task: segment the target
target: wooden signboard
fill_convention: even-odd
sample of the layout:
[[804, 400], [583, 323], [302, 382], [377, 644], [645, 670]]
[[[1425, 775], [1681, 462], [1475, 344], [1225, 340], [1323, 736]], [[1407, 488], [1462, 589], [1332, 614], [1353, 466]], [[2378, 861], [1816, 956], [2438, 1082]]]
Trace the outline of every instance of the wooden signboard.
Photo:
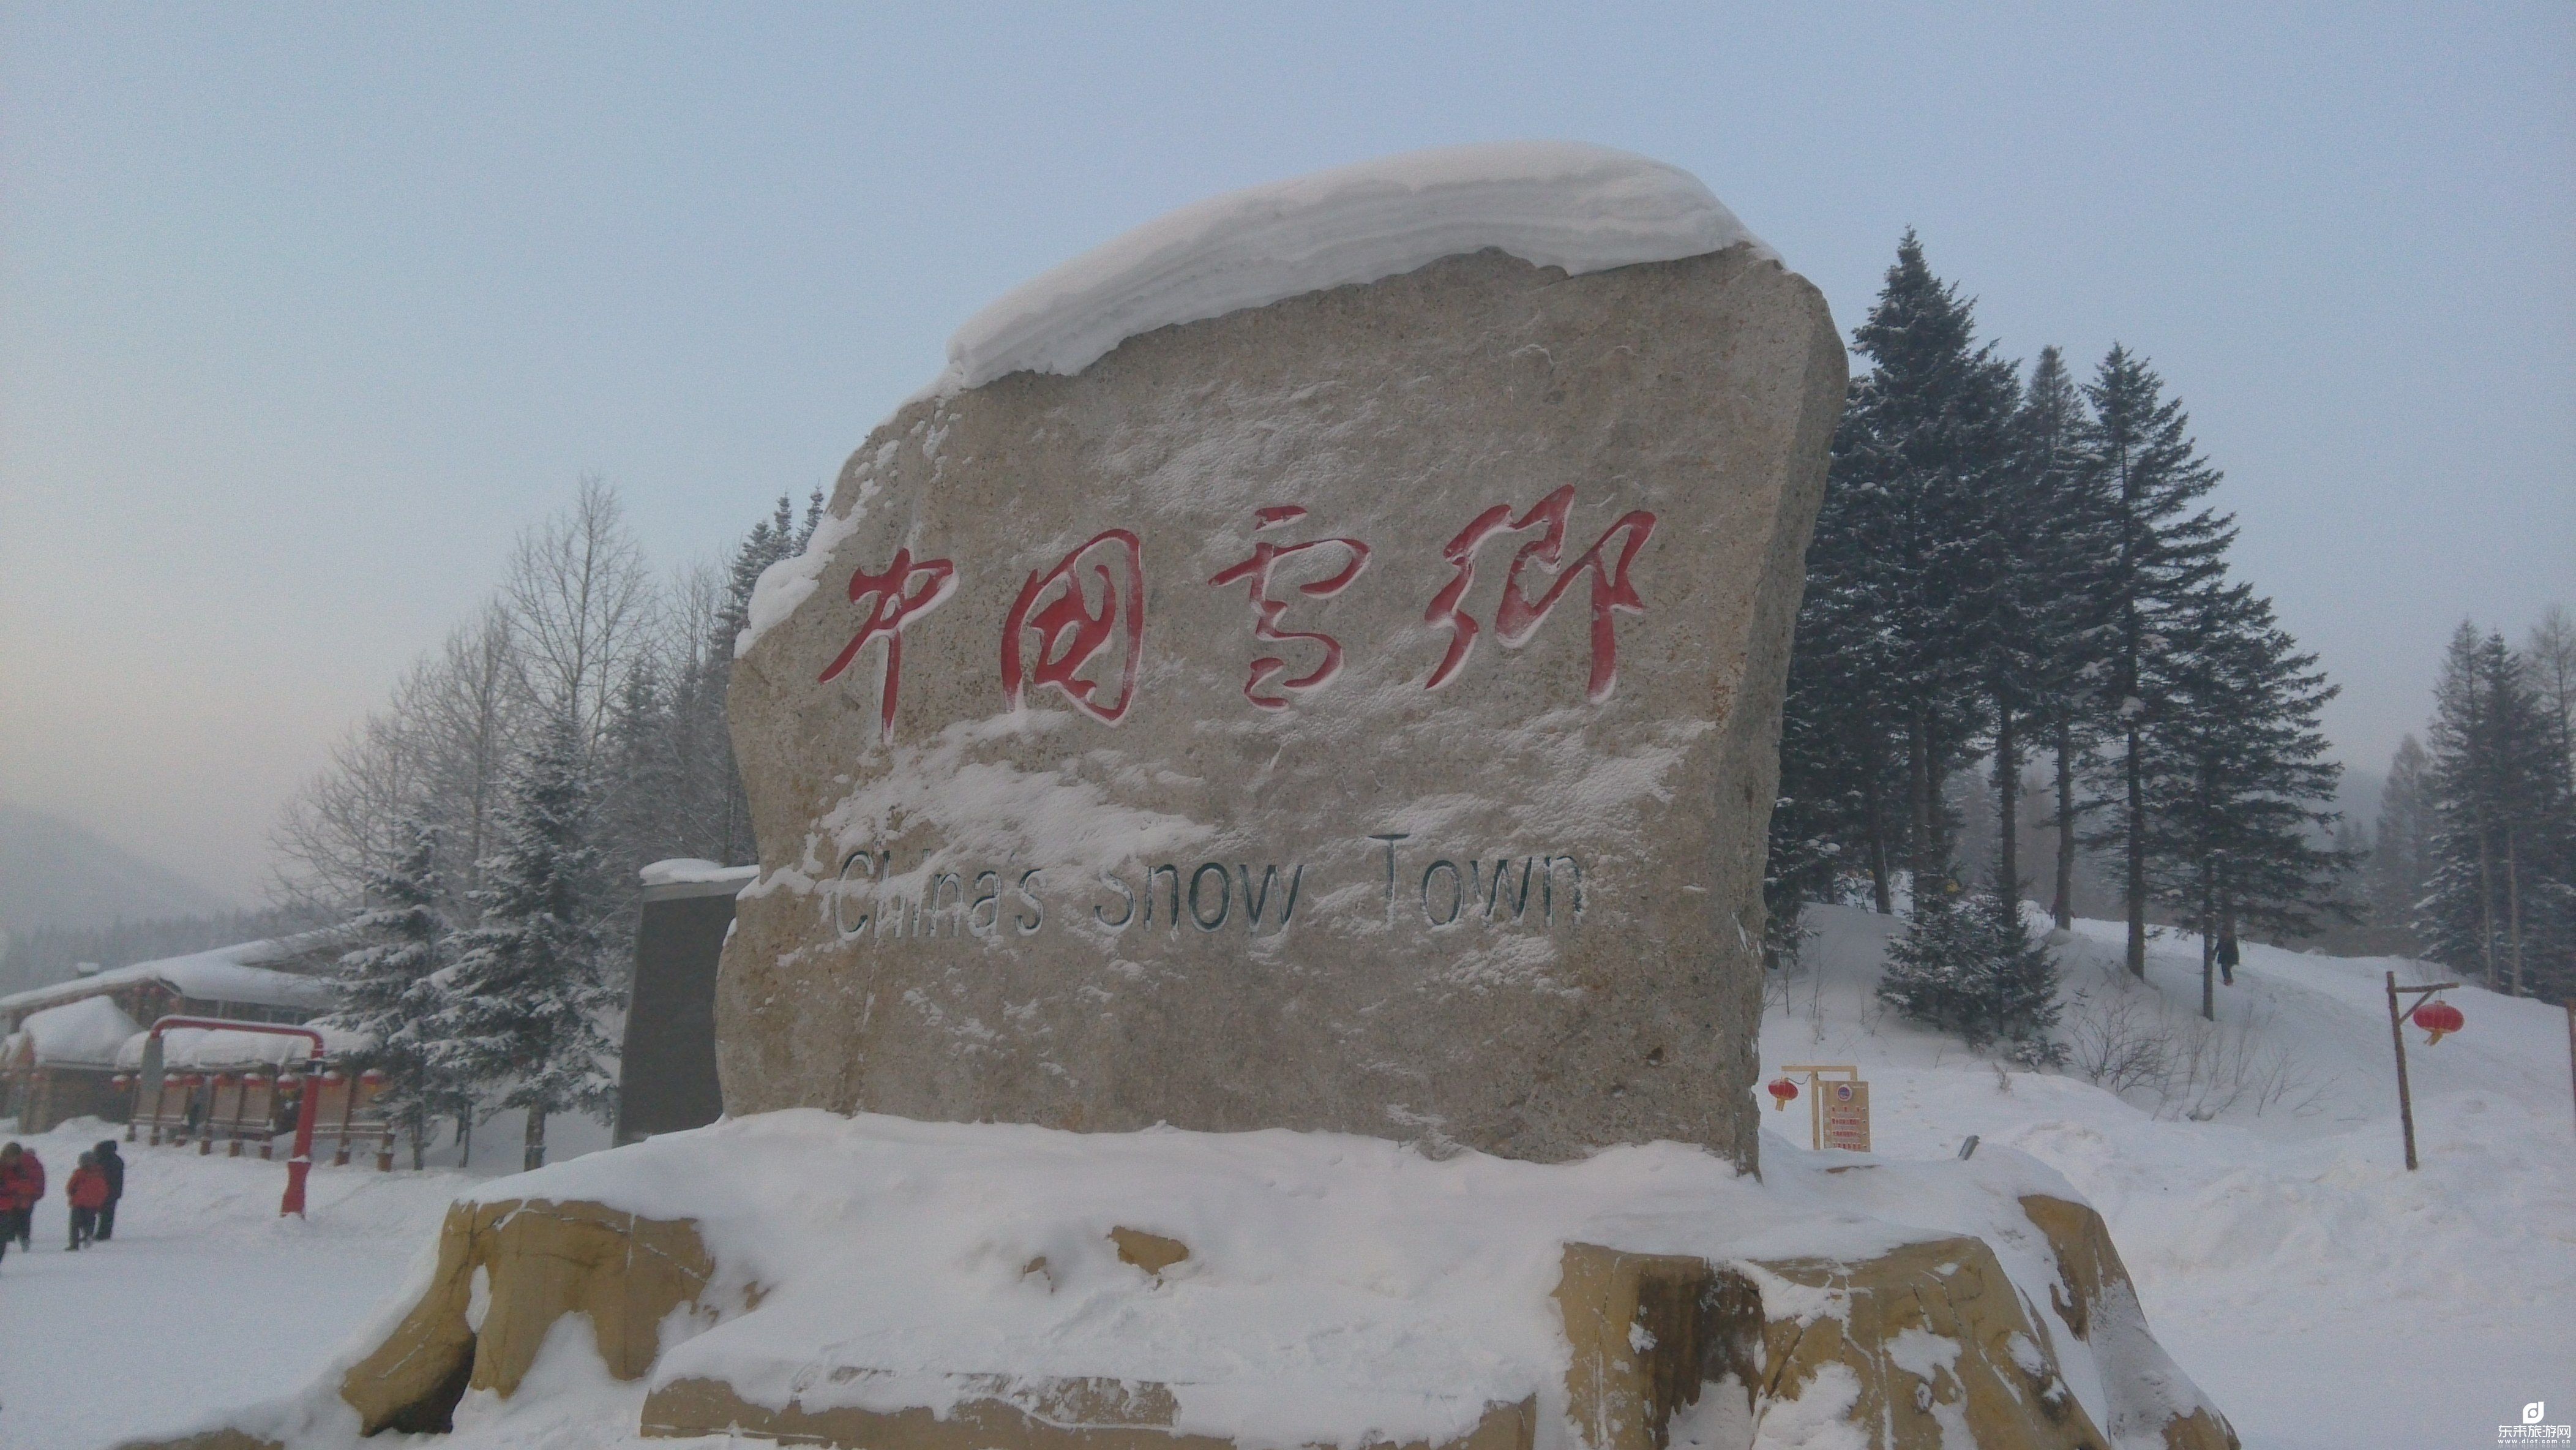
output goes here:
[[1817, 1102], [1820, 1115], [1820, 1147], [1867, 1153], [1871, 1148], [1868, 1084], [1862, 1080], [1822, 1082], [1817, 1086]]
[[1817, 1149], [1833, 1148], [1857, 1152], [1871, 1152], [1868, 1084], [1859, 1079], [1856, 1065], [1788, 1064], [1781, 1069], [1785, 1074], [1803, 1076], [1810, 1109], [1812, 1146]]

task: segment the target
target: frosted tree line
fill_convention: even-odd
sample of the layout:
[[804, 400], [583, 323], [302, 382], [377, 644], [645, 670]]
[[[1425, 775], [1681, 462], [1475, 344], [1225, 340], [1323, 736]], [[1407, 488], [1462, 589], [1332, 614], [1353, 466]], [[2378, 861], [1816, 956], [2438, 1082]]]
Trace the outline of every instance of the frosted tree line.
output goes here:
[[388, 702], [361, 722], [289, 805], [276, 832], [280, 896], [315, 918], [346, 920], [353, 944], [341, 964], [345, 1004], [332, 1020], [374, 1038], [371, 1065], [388, 1073], [387, 1108], [410, 1133], [416, 1165], [436, 1123], [526, 1110], [525, 1166], [544, 1162], [546, 1119], [569, 1111], [606, 1115], [614, 1101], [604, 1023], [621, 1003], [643, 863], [676, 855], [745, 864], [755, 851], [723, 713], [735, 638], [747, 620], [751, 588], [767, 565], [801, 550], [822, 510], [818, 491], [798, 518], [783, 495], [727, 561], [656, 575], [633, 536], [612, 487], [586, 478], [567, 508], [519, 537], [493, 595], [399, 679]]
[[[2208, 502], [2222, 475], [2199, 453], [2182, 406], [2143, 356], [2116, 345], [2080, 383], [2054, 346], [2025, 369], [1977, 338], [1972, 303], [1931, 271], [1911, 231], [1852, 342], [1868, 369], [1855, 379], [1832, 448], [1831, 479], [1815, 532], [1788, 685], [1767, 887], [1773, 960], [1794, 956], [1801, 903], [1850, 899], [1911, 917], [1881, 995], [1900, 1010], [2035, 1062], [2054, 1061], [2055, 965], [2023, 925], [2020, 902], [2036, 893], [2062, 928], [2071, 924], [2079, 862], [2102, 865], [2126, 922], [2126, 965], [2143, 977], [2151, 919], [2201, 933], [2204, 1014], [2214, 1015], [2218, 940], [2235, 933], [2295, 936], [2353, 911], [2339, 885], [2354, 863], [2333, 845], [2336, 766], [2317, 722], [2334, 689], [2278, 622], [2269, 601], [2228, 571], [2233, 520]], [[2020, 856], [2034, 773], [2053, 846], [2050, 879], [2035, 882]], [[1992, 821], [1990, 859], [1962, 859], [1972, 814]]]
[[2462, 622], [2449, 644], [2435, 689], [2434, 714], [2423, 740], [2408, 736], [2396, 751], [2383, 792], [2366, 878], [2373, 917], [2408, 932], [2414, 951], [2500, 991], [2564, 1001], [2576, 995], [2576, 619], [2554, 607], [2529, 631], [2521, 649], [2510, 648], [2502, 632]]

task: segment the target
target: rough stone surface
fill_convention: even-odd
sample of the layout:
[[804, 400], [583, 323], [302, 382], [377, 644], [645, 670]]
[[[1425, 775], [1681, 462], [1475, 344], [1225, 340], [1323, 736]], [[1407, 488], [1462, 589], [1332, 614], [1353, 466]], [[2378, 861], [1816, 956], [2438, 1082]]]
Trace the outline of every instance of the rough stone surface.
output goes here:
[[[358, 1411], [363, 1431], [442, 1432], [466, 1388], [490, 1389], [506, 1398], [518, 1389], [556, 1318], [574, 1312], [588, 1314], [603, 1361], [615, 1377], [631, 1380], [646, 1374], [659, 1354], [662, 1324], [676, 1307], [697, 1306], [714, 1266], [693, 1222], [653, 1220], [594, 1203], [516, 1200], [452, 1205], [442, 1226], [436, 1266], [426, 1291], [383, 1343], [344, 1373], [339, 1396]], [[479, 1334], [467, 1321], [476, 1271], [484, 1272], [490, 1296]]]
[[[1091, 1378], [1065, 1379], [988, 1374], [957, 1376], [954, 1400], [935, 1410], [924, 1406], [884, 1412], [841, 1406], [808, 1410], [796, 1399], [779, 1408], [746, 1399], [720, 1380], [681, 1378], [653, 1389], [642, 1410], [640, 1432], [651, 1439], [743, 1434], [788, 1443], [860, 1450], [1236, 1450], [1237, 1442], [1226, 1437], [1178, 1432], [1171, 1427], [1179, 1403], [1166, 1385]], [[1471, 1433], [1435, 1447], [1422, 1442], [1370, 1442], [1362, 1450], [1531, 1450], [1536, 1438], [1535, 1401], [1491, 1406]]]
[[1750, 248], [1570, 277], [1492, 252], [1136, 337], [1074, 377], [1022, 374], [903, 408], [858, 451], [836, 486], [814, 589], [736, 662], [731, 724], [763, 856], [722, 962], [717, 1023], [726, 1106], [734, 1115], [795, 1106], [1083, 1128], [1331, 1128], [1559, 1161], [1611, 1142], [1680, 1139], [1753, 1161], [1760, 874], [1791, 625], [1845, 374], [1844, 351], [1817, 290]]

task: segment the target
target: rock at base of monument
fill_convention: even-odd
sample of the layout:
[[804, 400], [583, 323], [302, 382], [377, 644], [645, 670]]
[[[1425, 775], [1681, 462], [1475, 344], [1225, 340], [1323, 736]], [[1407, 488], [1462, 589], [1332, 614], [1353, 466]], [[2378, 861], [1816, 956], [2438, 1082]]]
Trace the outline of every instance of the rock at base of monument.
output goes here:
[[[1703, 1151], [1662, 1143], [1550, 1166], [1464, 1153], [1438, 1162], [1393, 1144], [1318, 1133], [1077, 1135], [1016, 1125], [941, 1125], [794, 1111], [661, 1138], [494, 1183], [447, 1216], [435, 1265], [381, 1343], [337, 1367], [301, 1400], [238, 1419], [246, 1445], [302, 1450], [382, 1429], [440, 1431], [469, 1383], [510, 1412], [561, 1417], [531, 1365], [562, 1317], [582, 1314], [596, 1346], [601, 1370], [642, 1390], [601, 1435], [721, 1435], [873, 1450], [1213, 1450], [1237, 1444], [1476, 1450], [1667, 1450], [1814, 1437], [1906, 1449], [1966, 1443], [2019, 1450], [2233, 1450], [2228, 1426], [2156, 1344], [2100, 1217], [2043, 1165], [2001, 1149], [1965, 1161], [1906, 1163], [1781, 1151], [1761, 1182]], [[469, 1315], [476, 1276], [486, 1284], [483, 1318]]]
[[[1233, 1439], [1173, 1429], [1179, 1401], [1171, 1385], [1092, 1378], [1026, 1379], [1006, 1374], [937, 1376], [937, 1404], [883, 1410], [849, 1406], [809, 1410], [796, 1400], [778, 1409], [744, 1399], [729, 1383], [703, 1378], [679, 1379], [656, 1387], [645, 1402], [639, 1432], [648, 1437], [692, 1437], [717, 1434], [762, 1436], [784, 1443], [844, 1447], [854, 1450], [1231, 1450]], [[1486, 1405], [1467, 1434], [1439, 1442], [1367, 1440], [1351, 1450], [1529, 1450], [1535, 1439], [1537, 1407], [1533, 1396], [1515, 1404]], [[870, 1373], [854, 1370], [841, 1379], [845, 1385]]]

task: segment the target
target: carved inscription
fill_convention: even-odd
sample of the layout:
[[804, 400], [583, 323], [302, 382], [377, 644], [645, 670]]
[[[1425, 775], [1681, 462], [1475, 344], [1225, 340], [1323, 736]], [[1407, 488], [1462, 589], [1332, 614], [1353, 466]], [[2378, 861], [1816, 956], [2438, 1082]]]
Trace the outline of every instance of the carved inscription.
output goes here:
[[[1515, 517], [1511, 505], [1496, 503], [1476, 515], [1440, 552], [1452, 571], [1421, 617], [1450, 631], [1444, 652], [1424, 684], [1438, 690], [1457, 677], [1488, 627], [1466, 609], [1480, 550], [1499, 536], [1536, 532], [1511, 557], [1489, 628], [1505, 649], [1517, 649], [1531, 639], [1577, 582], [1588, 579], [1590, 665], [1584, 695], [1596, 705], [1613, 697], [1617, 675], [1616, 614], [1645, 614], [1647, 604], [1631, 578], [1632, 566], [1656, 529], [1657, 515], [1637, 509], [1620, 516], [1570, 562], [1563, 560], [1577, 489], [1567, 484]], [[1005, 618], [999, 652], [1004, 703], [1014, 710], [1043, 690], [1100, 724], [1117, 725], [1135, 702], [1143, 654], [1147, 608], [1142, 539], [1129, 528], [1109, 528], [1097, 534], [1050, 567], [1028, 573]], [[1343, 639], [1319, 629], [1286, 627], [1291, 607], [1333, 599], [1359, 582], [1375, 552], [1371, 544], [1352, 536], [1291, 537], [1309, 516], [1302, 505], [1258, 507], [1251, 553], [1206, 580], [1211, 587], [1242, 586], [1253, 613], [1252, 636], [1281, 650], [1251, 657], [1242, 694], [1253, 708], [1279, 712], [1338, 676], [1347, 657]], [[827, 683], [845, 672], [870, 640], [887, 642], [880, 698], [881, 739], [892, 740], [906, 627], [942, 604], [959, 587], [959, 566], [949, 558], [915, 561], [904, 548], [881, 573], [858, 569], [848, 581], [848, 601], [862, 608], [859, 628], [817, 678]]]
[[861, 628], [818, 676], [818, 683], [828, 683], [844, 672], [870, 640], [880, 638], [886, 641], [880, 699], [880, 738], [891, 741], [898, 698], [905, 626], [913, 619], [935, 610], [957, 587], [957, 570], [949, 559], [926, 560], [915, 566], [909, 549], [898, 549], [885, 572], [872, 574], [862, 568], [854, 571], [847, 585], [848, 600], [855, 606], [866, 600]]
[[[849, 851], [826, 890], [834, 929], [845, 943], [994, 939], [1058, 930], [1068, 921], [1116, 934], [1152, 930], [1182, 936], [1236, 933], [1255, 938], [1283, 935], [1299, 920], [1300, 905], [1322, 894], [1311, 862], [1177, 861], [1152, 864], [1136, 875], [1106, 870], [1083, 882], [1072, 872], [1018, 864], [948, 867], [927, 856], [910, 872], [898, 873], [891, 850]], [[1580, 858], [1563, 853], [1413, 860], [1399, 851], [1407, 832], [1368, 836], [1383, 849], [1386, 922], [1392, 927], [1444, 930], [1463, 927], [1547, 931], [1580, 927], [1586, 910], [1586, 879]]]
[[[1115, 528], [1097, 535], [1047, 571], [1031, 572], [1007, 617], [1001, 648], [1001, 674], [1007, 706], [1016, 710], [1031, 686], [1052, 687], [1077, 709], [1104, 724], [1116, 725], [1133, 702], [1145, 624], [1145, 592], [1140, 539], [1130, 531]], [[1107, 654], [1105, 671], [1093, 676], [1082, 673]], [[1034, 633], [1036, 651], [1024, 655], [1024, 639]], [[1096, 581], [1097, 603], [1085, 592]]]
[[1315, 668], [1297, 677], [1281, 679], [1292, 666], [1284, 657], [1265, 656], [1252, 659], [1244, 694], [1255, 707], [1284, 710], [1291, 702], [1281, 691], [1306, 691], [1329, 682], [1341, 669], [1344, 648], [1335, 637], [1318, 632], [1283, 630], [1278, 627], [1291, 601], [1274, 597], [1273, 571], [1280, 563], [1317, 550], [1328, 560], [1339, 557], [1339, 571], [1295, 585], [1296, 593], [1321, 600], [1339, 593], [1359, 577], [1370, 558], [1370, 547], [1355, 538], [1337, 537], [1283, 545], [1258, 535], [1302, 520], [1308, 511], [1297, 506], [1273, 506], [1256, 510], [1256, 538], [1251, 556], [1210, 578], [1211, 587], [1245, 582], [1256, 616], [1254, 634], [1257, 640], [1284, 644], [1295, 640], [1318, 647]]

